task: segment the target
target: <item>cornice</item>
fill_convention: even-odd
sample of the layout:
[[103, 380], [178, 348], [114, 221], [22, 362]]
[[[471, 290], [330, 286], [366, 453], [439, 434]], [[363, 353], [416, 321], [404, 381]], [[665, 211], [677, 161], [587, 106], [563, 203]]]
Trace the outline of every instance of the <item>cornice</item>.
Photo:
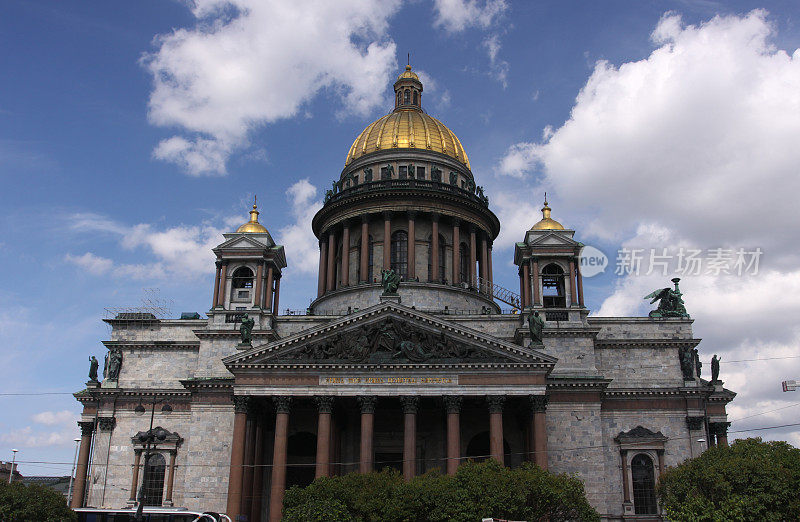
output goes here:
[[702, 340], [697, 338], [689, 339], [668, 339], [646, 338], [638, 338], [636, 339], [596, 339], [595, 344], [597, 348], [650, 348], [655, 346], [660, 347], [686, 347], [693, 348], [699, 345]]
[[317, 364], [307, 363], [239, 364], [228, 364], [229, 369], [259, 369], [292, 370], [360, 370], [371, 371], [394, 370], [418, 371], [441, 370], [478, 371], [489, 369], [539, 369], [546, 371], [552, 367], [552, 363], [494, 363], [489, 362], [485, 363], [448, 363], [426, 364], [353, 364], [323, 363]]
[[161, 350], [199, 350], [200, 344], [199, 340], [188, 340], [184, 341], [100, 341], [109, 349], [116, 347]]

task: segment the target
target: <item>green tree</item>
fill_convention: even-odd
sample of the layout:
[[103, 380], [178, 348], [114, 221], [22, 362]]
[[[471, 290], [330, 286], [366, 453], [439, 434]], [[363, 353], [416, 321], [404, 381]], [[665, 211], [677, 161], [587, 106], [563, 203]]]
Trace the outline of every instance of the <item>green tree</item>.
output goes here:
[[759, 437], [735, 441], [730, 447], [717, 447], [709, 449], [700, 456], [667, 470], [659, 480], [658, 492], [666, 519], [678, 521], [741, 521], [750, 520], [771, 521], [800, 520], [800, 450], [784, 442], [763, 442]]
[[381, 521], [393, 522], [410, 521], [420, 522], [473, 521], [486, 517], [494, 517], [529, 521], [544, 520], [555, 522], [570, 520], [592, 521], [599, 520], [599, 516], [586, 500], [582, 482], [576, 478], [565, 474], [555, 475], [528, 463], [517, 469], [505, 468], [492, 459], [482, 463], [467, 462], [459, 467], [455, 476], [445, 475], [438, 471], [429, 472], [406, 482], [397, 471], [387, 469], [369, 474], [350, 474], [339, 477], [317, 479], [306, 488], [292, 487], [286, 494], [284, 502], [284, 520], [291, 522], [308, 521], [374, 522]]
[[0, 485], [0, 519], [4, 522], [66, 522], [78, 520], [76, 514], [67, 506], [65, 497], [59, 493], [43, 486], [35, 484], [27, 485], [20, 482], [9, 484], [3, 481]]

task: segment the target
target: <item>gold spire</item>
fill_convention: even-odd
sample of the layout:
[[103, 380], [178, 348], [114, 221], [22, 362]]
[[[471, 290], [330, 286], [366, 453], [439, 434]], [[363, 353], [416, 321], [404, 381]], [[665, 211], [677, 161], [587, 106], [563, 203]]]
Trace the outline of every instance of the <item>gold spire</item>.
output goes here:
[[254, 203], [250, 212], [250, 220], [246, 223], [242, 225], [237, 229], [236, 233], [268, 233], [267, 229], [262, 225], [258, 222], [258, 218], [259, 212], [257, 209], [257, 195], [254, 199]]
[[552, 219], [551, 218], [551, 209], [548, 205], [545, 191], [544, 201], [544, 205], [542, 209], [541, 208], [543, 218], [530, 229], [533, 230], [564, 230], [564, 227], [558, 222]]

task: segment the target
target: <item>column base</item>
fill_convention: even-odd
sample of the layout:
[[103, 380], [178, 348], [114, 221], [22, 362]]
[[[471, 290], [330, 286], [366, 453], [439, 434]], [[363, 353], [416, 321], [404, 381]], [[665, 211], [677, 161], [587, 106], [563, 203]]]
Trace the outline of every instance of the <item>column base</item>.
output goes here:
[[632, 502], [628, 501], [629, 502], [623, 502], [623, 516], [627, 516], [634, 515], [634, 506]]

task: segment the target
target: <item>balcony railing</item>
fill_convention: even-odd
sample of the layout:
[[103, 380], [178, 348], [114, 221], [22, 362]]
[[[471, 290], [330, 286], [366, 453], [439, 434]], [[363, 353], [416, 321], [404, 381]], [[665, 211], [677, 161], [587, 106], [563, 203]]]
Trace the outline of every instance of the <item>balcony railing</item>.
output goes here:
[[336, 188], [332, 190], [328, 190], [325, 196], [325, 204], [335, 202], [352, 195], [396, 189], [416, 189], [445, 192], [467, 198], [488, 207], [488, 198], [484, 195], [482, 187], [477, 187], [475, 192], [447, 183], [437, 181], [412, 179], [389, 179], [366, 182], [340, 188], [340, 183], [335, 184]]

